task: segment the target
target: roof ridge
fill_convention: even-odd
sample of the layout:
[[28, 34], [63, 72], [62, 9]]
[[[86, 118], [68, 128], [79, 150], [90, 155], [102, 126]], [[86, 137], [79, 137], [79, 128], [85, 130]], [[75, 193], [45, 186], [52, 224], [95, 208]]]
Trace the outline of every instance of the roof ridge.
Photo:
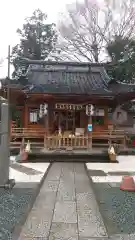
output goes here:
[[84, 62], [79, 62], [75, 61], [77, 62], [71, 61], [52, 61], [36, 60], [29, 60], [29, 59], [25, 61], [29, 64], [44, 65], [63, 65], [78, 66], [87, 66], [85, 65], [90, 66], [105, 66], [105, 63], [100, 63]]

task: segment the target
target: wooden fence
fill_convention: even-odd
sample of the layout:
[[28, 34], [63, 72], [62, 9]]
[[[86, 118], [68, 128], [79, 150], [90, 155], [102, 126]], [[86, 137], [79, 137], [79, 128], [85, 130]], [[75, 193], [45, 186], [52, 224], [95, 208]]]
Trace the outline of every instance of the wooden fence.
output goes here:
[[120, 130], [110, 131], [106, 130], [101, 132], [94, 132], [89, 135], [77, 136], [66, 136], [50, 135], [43, 129], [17, 128], [12, 128], [11, 133], [11, 141], [13, 145], [20, 139], [20, 141], [23, 139], [27, 141], [29, 138], [31, 145], [40, 147], [39, 139], [42, 143], [42, 147], [49, 149], [65, 149], [69, 148], [76, 149], [89, 149], [93, 147], [108, 147], [109, 143], [117, 143], [119, 146], [124, 147], [126, 146], [126, 142], [127, 138], [125, 132]]

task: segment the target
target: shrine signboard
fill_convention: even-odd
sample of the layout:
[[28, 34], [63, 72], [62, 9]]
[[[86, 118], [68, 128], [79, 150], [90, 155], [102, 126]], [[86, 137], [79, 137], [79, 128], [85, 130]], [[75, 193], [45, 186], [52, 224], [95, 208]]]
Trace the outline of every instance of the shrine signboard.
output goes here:
[[81, 110], [83, 109], [83, 105], [79, 104], [68, 104], [62, 103], [59, 103], [55, 104], [55, 109], [62, 110], [66, 110], [70, 111]]

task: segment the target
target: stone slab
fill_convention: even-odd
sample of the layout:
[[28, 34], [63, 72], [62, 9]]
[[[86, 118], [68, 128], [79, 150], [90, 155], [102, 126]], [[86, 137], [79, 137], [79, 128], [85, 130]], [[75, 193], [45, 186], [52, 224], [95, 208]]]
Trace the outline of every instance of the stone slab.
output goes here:
[[62, 202], [62, 201], [60, 202], [56, 202], [55, 208], [54, 211], [53, 222], [57, 222], [70, 223], [77, 223], [77, 219], [76, 206], [76, 202], [70, 201], [66, 201]]
[[78, 240], [78, 237], [77, 224], [61, 223], [52, 223], [51, 229], [50, 232], [49, 240], [60, 239], [71, 239]]
[[56, 194], [56, 192], [47, 192], [43, 193], [45, 192], [40, 192], [37, 199], [36, 200], [33, 206], [33, 209], [42, 209], [44, 212], [44, 208], [54, 208], [55, 204]]
[[[103, 238], [99, 237], [101, 238], [93, 238], [89, 237], [91, 238], [87, 237], [79, 237], [79, 239], [77, 240], [109, 240], [111, 239], [107, 237]], [[122, 239], [121, 238], [121, 240], [122, 240]]]
[[96, 237], [107, 236], [107, 232], [106, 232], [104, 224], [98, 208], [97, 204], [93, 195], [88, 193], [83, 193], [85, 194], [77, 194], [77, 204], [78, 222], [79, 236], [84, 237]]
[[79, 237], [87, 237], [85, 238], [92, 237], [101, 237], [108, 236], [106, 231], [105, 226], [98, 207], [91, 183], [86, 173], [85, 166], [80, 164], [74, 167], [76, 168], [75, 176], [76, 195], [77, 205], [78, 225]]
[[74, 184], [64, 183], [66, 182], [60, 181], [59, 188], [57, 194], [57, 201], [75, 201], [75, 188]]
[[51, 224], [51, 221], [43, 221], [42, 219], [36, 218], [32, 218], [34, 219], [29, 220], [25, 226], [25, 229], [21, 234], [19, 238], [19, 240], [23, 239], [32, 238], [30, 239], [39, 238], [46, 238], [48, 237]]
[[48, 240], [48, 238], [47, 238], [42, 237], [44, 238], [40, 237], [42, 238], [38, 237], [30, 238], [32, 237], [28, 238], [30, 237], [25, 237], [25, 239], [24, 238], [23, 236], [19, 238], [19, 240]]
[[52, 180], [47, 180], [49, 181], [44, 182], [44, 184], [42, 188], [43, 191], [46, 192], [56, 192], [58, 188], [59, 184], [59, 182], [57, 179], [56, 181]]

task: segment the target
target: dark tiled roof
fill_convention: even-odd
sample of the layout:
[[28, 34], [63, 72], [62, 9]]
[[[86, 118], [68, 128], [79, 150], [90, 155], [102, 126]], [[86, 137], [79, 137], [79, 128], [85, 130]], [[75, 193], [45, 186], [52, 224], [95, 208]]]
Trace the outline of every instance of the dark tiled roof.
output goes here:
[[91, 94], [110, 95], [111, 93], [108, 89], [108, 83], [110, 80], [103, 67], [101, 66], [92, 66], [87, 64], [82, 66], [82, 69], [80, 65], [79, 66], [78, 70], [77, 67], [73, 65], [72, 63], [72, 69], [70, 64], [70, 69], [68, 68], [68, 64], [66, 69], [54, 69], [54, 64], [51, 69], [51, 67], [45, 68], [44, 66], [34, 65], [30, 66], [27, 76], [28, 76], [28, 83], [34, 86], [28, 91], [33, 92], [42, 92], [47, 93], [64, 94]]
[[5, 79], [0, 79], [1, 82], [3, 87], [7, 87], [8, 83], [10, 86], [10, 88], [21, 89], [23, 89], [24, 86], [21, 84], [19, 84], [21, 83], [17, 80], [10, 79], [9, 82], [7, 78], [3, 78]]
[[[135, 84], [124, 84], [110, 79], [104, 68], [103, 64], [84, 63], [66, 62], [56, 62], [34, 61], [29, 61], [29, 68], [26, 77], [28, 81], [28, 85], [23, 85], [18, 82], [20, 81], [12, 80], [10, 81], [10, 85], [13, 88], [21, 89], [28, 93], [35, 93], [68, 94], [84, 94], [91, 95], [91, 94], [107, 96], [117, 96], [120, 94], [135, 93]], [[3, 85], [7, 85], [8, 82], [7, 79], [1, 79]]]
[[127, 93], [131, 93], [135, 92], [135, 84], [130, 84], [122, 83], [114, 81], [113, 81], [109, 83], [108, 88], [108, 89], [114, 93], [115, 95]]

